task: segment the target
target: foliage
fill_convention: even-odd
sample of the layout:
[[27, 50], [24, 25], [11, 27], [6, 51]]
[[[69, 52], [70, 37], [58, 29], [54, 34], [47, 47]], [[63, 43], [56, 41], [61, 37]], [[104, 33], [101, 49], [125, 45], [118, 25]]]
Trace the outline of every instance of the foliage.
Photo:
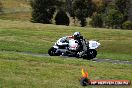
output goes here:
[[66, 13], [65, 11], [61, 10], [59, 11], [58, 12], [55, 18], [55, 20], [57, 25], [67, 25], [68, 27], [69, 23], [69, 18]]
[[92, 19], [90, 23], [91, 26], [92, 24], [92, 27], [102, 27], [103, 26], [103, 22], [102, 15], [97, 13], [95, 13], [92, 17]]
[[73, 8], [75, 16], [76, 17], [82, 22], [80, 23], [82, 27], [86, 26], [86, 19], [87, 17], [91, 17], [94, 11], [95, 7], [93, 6], [95, 6], [92, 1], [93, 0], [75, 0], [73, 3]]
[[128, 29], [132, 30], [132, 21], [125, 21], [122, 25], [124, 29]]
[[115, 3], [116, 9], [122, 13], [124, 17], [123, 18], [123, 22], [122, 23], [126, 21], [128, 18], [128, 10], [130, 7], [130, 0], [116, 0]]
[[96, 11], [92, 16], [92, 20], [90, 21], [90, 25], [92, 25], [92, 27], [102, 27], [106, 25], [104, 25], [105, 21], [105, 16], [107, 12], [107, 10], [108, 4], [103, 0], [95, 0], [94, 2], [96, 6]]
[[71, 17], [75, 17], [73, 9], [73, 1], [75, 0], [66, 0], [66, 10], [70, 15]]
[[100, 14], [105, 13], [107, 5], [107, 3], [103, 0], [95, 0], [95, 2], [94, 2], [96, 6], [96, 12]]
[[32, 20], [33, 22], [44, 23], [51, 23], [51, 20], [53, 16], [55, 10], [56, 0], [31, 0], [31, 6], [33, 11], [32, 12]]
[[0, 2], [0, 12], [2, 12], [2, 8], [3, 8], [1, 1]]
[[105, 21], [107, 26], [114, 28], [121, 27], [121, 26], [123, 19], [123, 14], [117, 10], [115, 9], [110, 9], [108, 13], [107, 12], [106, 20]]
[[125, 1], [127, 0], [116, 0], [115, 3], [107, 4], [109, 3], [104, 2], [101, 0], [99, 1], [98, 1], [95, 3], [97, 7], [96, 10], [96, 12], [103, 15], [103, 18], [102, 16], [104, 26], [106, 27], [109, 26], [107, 27], [118, 28], [122, 28], [122, 23], [128, 19], [128, 10], [130, 3], [129, 5], [130, 0]]
[[122, 13], [125, 14], [126, 13], [128, 8], [127, 9], [129, 2], [128, 1], [130, 0], [116, 0], [115, 5], [116, 5], [118, 10]]

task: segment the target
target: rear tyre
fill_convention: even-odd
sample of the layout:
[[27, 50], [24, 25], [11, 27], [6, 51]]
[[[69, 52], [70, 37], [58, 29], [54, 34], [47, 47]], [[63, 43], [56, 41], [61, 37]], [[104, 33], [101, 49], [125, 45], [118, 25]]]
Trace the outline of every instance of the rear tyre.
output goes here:
[[57, 54], [56, 52], [57, 48], [56, 50], [54, 47], [52, 47], [48, 50], [48, 54], [51, 56], [59, 56], [58, 52]]

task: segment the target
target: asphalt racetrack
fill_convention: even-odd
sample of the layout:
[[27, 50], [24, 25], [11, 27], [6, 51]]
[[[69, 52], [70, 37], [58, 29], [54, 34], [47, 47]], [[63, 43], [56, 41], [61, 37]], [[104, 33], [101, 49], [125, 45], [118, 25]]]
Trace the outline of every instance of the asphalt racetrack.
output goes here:
[[[97, 63], [103, 62], [107, 62], [115, 64], [132, 64], [132, 62], [131, 61], [119, 60], [105, 59], [97, 58], [92, 59], [93, 62], [99, 62]], [[27, 52], [23, 52], [9, 51], [0, 51], [1, 52], [10, 52], [14, 53], [12, 52], [25, 55], [30, 55], [38, 57], [43, 57], [47, 56], [51, 57], [47, 54], [38, 54]], [[67, 58], [71, 58], [75, 59], [75, 57], [61, 56], [62, 57]], [[76, 58], [79, 59], [83, 59], [81, 58]]]

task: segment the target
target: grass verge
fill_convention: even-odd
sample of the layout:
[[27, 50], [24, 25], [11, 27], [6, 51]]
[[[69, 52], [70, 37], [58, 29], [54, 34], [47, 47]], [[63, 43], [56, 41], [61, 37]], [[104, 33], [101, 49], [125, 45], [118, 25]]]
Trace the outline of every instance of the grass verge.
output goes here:
[[123, 60], [128, 60], [132, 61], [132, 31], [128, 30], [117, 30], [93, 28], [89, 28], [73, 27], [63, 26], [59, 25], [59, 26], [47, 24], [31, 23], [27, 21], [16, 21], [4, 20], [0, 20], [0, 50], [11, 51], [25, 52], [42, 53], [47, 53], [48, 49], [56, 42], [56, 40], [63, 36], [70, 35], [71, 35], [76, 31], [80, 31], [85, 38], [88, 39], [95, 39], [100, 40], [101, 46], [98, 50], [99, 55], [96, 57], [103, 58], [109, 58]]
[[[132, 80], [132, 74], [131, 76], [132, 70], [132, 69], [131, 65], [119, 64], [120, 65], [108, 63], [95, 63], [91, 61], [84, 60], [78, 59], [65, 58], [59, 57], [38, 57], [27, 55], [18, 54], [14, 53], [0, 52], [0, 87], [5, 88], [5, 87], [12, 88], [16, 87], [19, 88], [43, 88], [82, 88], [78, 80], [80, 79], [81, 75], [81, 68], [84, 67], [89, 73], [89, 78], [92, 79], [121, 79]], [[132, 86], [98, 86], [98, 88], [119, 88], [131, 88]], [[97, 88], [97, 86], [88, 86], [88, 88]]]

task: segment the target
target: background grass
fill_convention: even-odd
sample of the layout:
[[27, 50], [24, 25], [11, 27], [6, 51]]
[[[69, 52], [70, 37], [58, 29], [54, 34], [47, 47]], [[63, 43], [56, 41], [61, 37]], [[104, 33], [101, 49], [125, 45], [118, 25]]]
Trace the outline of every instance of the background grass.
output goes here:
[[[132, 74], [131, 76], [132, 70], [131, 65], [126, 65], [122, 64], [116, 65], [118, 64], [104, 63], [95, 63], [91, 61], [84, 60], [78, 59], [72, 58], [74, 59], [69, 58], [57, 57], [37, 57], [28, 55], [24, 55], [15, 53], [0, 52], [0, 83], [2, 88], [8, 87], [9, 88], [15, 88], [13, 87], [22, 88], [44, 88], [82, 88], [79, 82], [79, 80], [81, 77], [81, 68], [84, 67], [87, 72], [88, 70], [89, 74], [89, 78], [92, 79], [121, 79], [132, 80]], [[89, 86], [85, 88], [131, 88], [132, 86], [97, 86], [99, 87], [93, 86]]]
[[70, 35], [71, 35], [76, 31], [80, 31], [83, 36], [87, 39], [92, 39], [99, 40], [100, 44], [101, 42], [101, 46], [98, 50], [98, 54], [99, 53], [97, 57], [100, 58], [108, 58], [115, 59], [128, 60], [132, 61], [132, 31], [128, 30], [116, 30], [95, 28], [87, 28], [62, 26], [61, 25], [59, 26], [47, 24], [32, 23], [27, 21], [16, 21], [4, 20], [0, 20], [0, 50], [15, 51], [24, 52], [43, 53], [47, 53], [48, 49], [56, 42], [56, 40], [63, 36]]
[[0, 12], [0, 19], [2, 19], [7, 20], [5, 19], [12, 20], [30, 20], [31, 18], [31, 9], [30, 4], [28, 0], [0, 0], [0, 1], [2, 4], [2, 12]]
[[24, 20], [28, 21], [31, 20], [31, 12], [16, 12], [14, 13], [4, 13], [0, 15], [0, 19], [7, 20], [17, 20], [26, 21]]

